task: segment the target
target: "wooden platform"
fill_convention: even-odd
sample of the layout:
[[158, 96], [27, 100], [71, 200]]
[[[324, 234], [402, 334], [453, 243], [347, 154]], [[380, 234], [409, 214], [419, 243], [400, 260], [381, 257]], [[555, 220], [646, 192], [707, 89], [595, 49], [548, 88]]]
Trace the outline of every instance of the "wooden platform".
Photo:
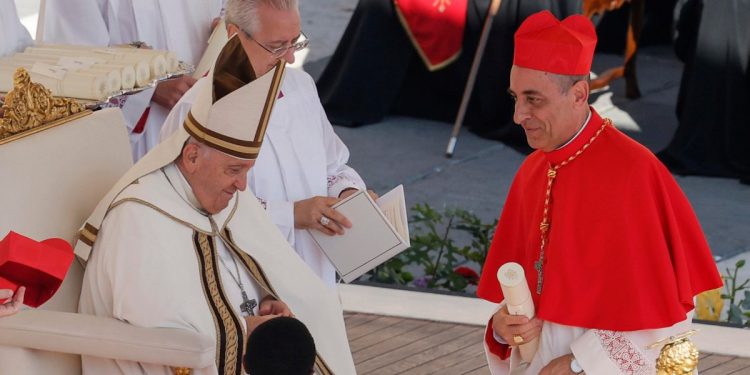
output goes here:
[[[476, 374], [489, 374], [482, 344], [484, 327], [355, 313], [345, 313], [345, 320], [350, 344], [358, 374], [408, 374], [412, 375], [429, 374], [451, 375]], [[750, 375], [750, 359], [705, 353], [700, 356], [699, 369], [701, 375]]]

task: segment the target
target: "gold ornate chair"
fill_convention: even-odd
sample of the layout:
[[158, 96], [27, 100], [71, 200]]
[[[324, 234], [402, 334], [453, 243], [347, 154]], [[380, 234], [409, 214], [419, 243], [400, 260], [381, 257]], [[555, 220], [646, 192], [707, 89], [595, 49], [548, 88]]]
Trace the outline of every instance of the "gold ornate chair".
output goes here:
[[[53, 237], [63, 238], [73, 243], [77, 238], [79, 228], [103, 195], [132, 164], [129, 144], [123, 117], [119, 109], [106, 109], [91, 113], [68, 101], [47, 96], [44, 89], [23, 80], [23, 75], [17, 75], [19, 87], [6, 97], [5, 118], [0, 120], [0, 239], [12, 230], [38, 240]], [[184, 330], [139, 328], [114, 319], [76, 314], [83, 273], [83, 266], [76, 259], [71, 267], [58, 293], [39, 309], [22, 311], [14, 316], [0, 318], [0, 374], [81, 374], [80, 355], [86, 355], [168, 365], [176, 367], [201, 368], [209, 366], [214, 359], [214, 345], [211, 338]]]

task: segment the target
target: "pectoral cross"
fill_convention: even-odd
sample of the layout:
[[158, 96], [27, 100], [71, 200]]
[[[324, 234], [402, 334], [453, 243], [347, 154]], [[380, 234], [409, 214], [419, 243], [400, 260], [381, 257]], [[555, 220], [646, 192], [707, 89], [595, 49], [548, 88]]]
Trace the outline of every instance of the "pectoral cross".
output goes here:
[[536, 269], [537, 273], [537, 285], [536, 292], [537, 294], [541, 294], [542, 290], [543, 280], [543, 255], [535, 262], [534, 263], [534, 268]]
[[243, 301], [240, 305], [240, 307], [241, 311], [250, 316], [254, 316], [255, 315], [253, 311], [253, 310], [257, 305], [257, 301], [254, 299], [249, 299], [245, 291], [244, 290], [240, 293], [242, 294]]

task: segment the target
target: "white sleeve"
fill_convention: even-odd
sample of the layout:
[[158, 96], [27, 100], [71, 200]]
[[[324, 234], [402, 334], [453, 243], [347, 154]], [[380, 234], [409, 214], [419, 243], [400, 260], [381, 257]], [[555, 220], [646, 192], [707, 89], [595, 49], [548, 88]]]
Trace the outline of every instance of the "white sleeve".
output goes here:
[[692, 313], [690, 313], [685, 320], [670, 327], [659, 329], [623, 332], [594, 329], [589, 330], [571, 343], [571, 351], [586, 374], [656, 374], [655, 366], [661, 347], [649, 349], [650, 345], [662, 339], [688, 331], [691, 327]]
[[14, 1], [0, 2], [0, 56], [11, 55], [15, 52], [22, 52], [25, 48], [33, 43], [30, 34], [20, 21]]
[[110, 42], [110, 34], [105, 14], [110, 10], [108, 0], [43, 0], [40, 7], [39, 26], [37, 34], [37, 42], [54, 43], [64, 43], [88, 45], [108, 46]]
[[150, 105], [151, 99], [155, 90], [151, 88], [136, 94], [125, 96], [125, 101], [121, 106], [127, 127], [131, 140], [131, 144], [135, 144], [140, 137], [144, 134], [144, 131], [134, 132], [136, 126], [146, 110]]
[[190, 88], [180, 99], [171, 110], [165, 119], [160, 131], [160, 139], [163, 141], [168, 138], [181, 127], [195, 99], [194, 97], [197, 91]]
[[[338, 197], [341, 192], [348, 188], [354, 188], [362, 190], [367, 189], [363, 180], [355, 170], [347, 165], [350, 154], [348, 149], [335, 132], [322, 106], [318, 99], [318, 106], [321, 124], [323, 127], [324, 144], [326, 149], [327, 177], [327, 181], [328, 195], [332, 197]], [[313, 79], [308, 76], [310, 80], [314, 90], [315, 90]], [[317, 96], [317, 91], [312, 91]]]
[[293, 247], [294, 245], [294, 202], [282, 201], [266, 201], [261, 198], [257, 198], [265, 209], [271, 220], [278, 228], [282, 234]]

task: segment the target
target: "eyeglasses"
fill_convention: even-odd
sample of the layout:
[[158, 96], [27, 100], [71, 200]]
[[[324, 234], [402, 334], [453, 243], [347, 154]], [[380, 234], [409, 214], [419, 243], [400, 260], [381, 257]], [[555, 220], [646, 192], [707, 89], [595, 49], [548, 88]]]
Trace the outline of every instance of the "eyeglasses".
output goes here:
[[296, 42], [289, 45], [275, 48], [270, 48], [262, 44], [253, 38], [251, 34], [244, 30], [242, 30], [247, 36], [262, 48], [271, 54], [275, 58], [281, 58], [291, 49], [294, 53], [305, 48], [309, 45], [309, 40], [304, 32], [300, 32], [300, 35], [296, 38]]

